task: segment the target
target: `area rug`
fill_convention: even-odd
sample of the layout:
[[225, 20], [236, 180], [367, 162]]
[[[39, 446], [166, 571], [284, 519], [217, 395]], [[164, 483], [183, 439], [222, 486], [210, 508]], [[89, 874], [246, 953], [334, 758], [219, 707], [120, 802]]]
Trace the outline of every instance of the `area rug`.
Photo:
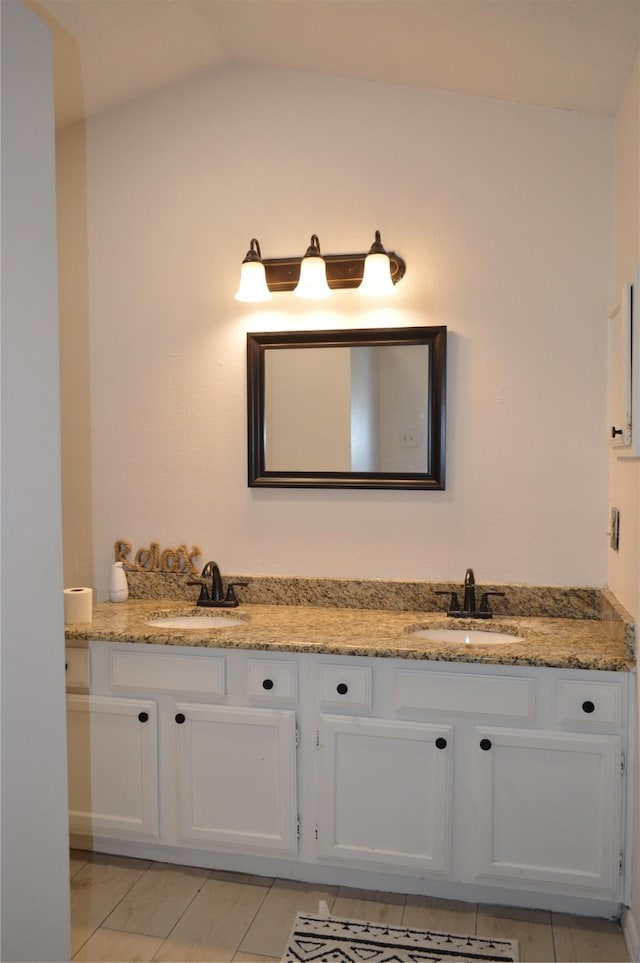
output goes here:
[[517, 941], [476, 937], [359, 921], [328, 916], [298, 913], [282, 963], [474, 963], [478, 961], [495, 961], [499, 963], [518, 963]]

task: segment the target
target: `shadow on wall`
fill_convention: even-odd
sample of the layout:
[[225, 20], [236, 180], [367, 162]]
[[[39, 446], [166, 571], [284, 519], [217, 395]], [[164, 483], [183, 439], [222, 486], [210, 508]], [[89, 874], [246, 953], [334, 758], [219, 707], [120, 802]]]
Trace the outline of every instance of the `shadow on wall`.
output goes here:
[[[61, 446], [64, 576], [64, 586], [93, 585], [92, 489], [91, 482], [91, 431], [87, 203], [86, 186], [86, 131], [83, 122], [58, 130], [56, 139], [57, 165], [58, 272], [61, 422]], [[76, 40], [47, 15], [35, 0], [25, 0], [26, 4], [52, 31], [54, 46], [54, 89], [56, 102], [74, 103], [74, 116], [82, 115], [84, 99], [80, 53]]]

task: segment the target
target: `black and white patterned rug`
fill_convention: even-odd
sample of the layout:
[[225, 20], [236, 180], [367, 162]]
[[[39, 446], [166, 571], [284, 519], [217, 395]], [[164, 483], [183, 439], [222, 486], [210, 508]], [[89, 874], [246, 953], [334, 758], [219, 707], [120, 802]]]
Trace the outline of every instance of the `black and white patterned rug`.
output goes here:
[[518, 963], [517, 941], [466, 936], [327, 916], [298, 913], [282, 963], [473, 963], [487, 961], [498, 963]]

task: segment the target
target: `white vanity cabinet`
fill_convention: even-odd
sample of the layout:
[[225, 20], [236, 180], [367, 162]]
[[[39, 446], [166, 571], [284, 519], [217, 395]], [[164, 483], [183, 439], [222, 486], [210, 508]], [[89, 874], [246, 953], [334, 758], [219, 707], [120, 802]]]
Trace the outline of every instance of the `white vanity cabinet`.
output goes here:
[[159, 811], [157, 768], [157, 709], [155, 701], [90, 695], [67, 694], [67, 722], [69, 813], [70, 832], [79, 834], [143, 840], [158, 840]]
[[108, 852], [313, 881], [608, 915], [616, 912], [629, 895], [624, 870], [631, 777], [623, 765], [632, 731], [634, 673], [251, 650], [92, 642], [85, 667], [79, 658], [69, 678], [69, 747], [71, 830]]
[[[624, 752], [630, 675], [622, 673], [391, 660], [337, 659], [318, 667], [318, 847], [320, 860], [445, 878], [469, 885], [552, 892], [616, 901], [622, 898], [625, 804]], [[359, 693], [353, 697], [348, 672], [365, 674], [365, 679], [354, 676]], [[324, 682], [330, 673], [332, 687]]]
[[476, 801], [474, 823], [476, 840], [474, 873], [476, 878], [499, 882], [528, 881], [615, 897], [621, 894], [625, 847], [626, 775], [625, 771], [627, 724], [632, 676], [625, 673], [583, 672], [543, 669], [533, 671], [536, 701], [535, 728], [527, 729], [480, 724], [473, 729], [472, 767]]
[[382, 869], [445, 874], [449, 871], [453, 744], [451, 725], [405, 721], [373, 716], [374, 699], [379, 702], [380, 675], [384, 667], [368, 660], [320, 660], [317, 666], [317, 703], [319, 714], [317, 725], [317, 847], [320, 860]]
[[90, 648], [91, 695], [68, 694], [70, 832], [84, 835], [158, 841], [161, 845], [201, 849], [214, 848], [291, 856], [297, 851], [296, 720], [295, 703], [297, 695], [295, 663], [273, 665], [244, 653], [150, 646], [96, 644]]
[[174, 752], [167, 754], [167, 767], [170, 780], [177, 792], [177, 841], [182, 845], [204, 844], [295, 856], [297, 848], [297, 819], [295, 765], [296, 727], [294, 711], [265, 708], [215, 706], [181, 701], [172, 707], [175, 730]]
[[622, 759], [621, 740], [618, 736], [584, 734], [479, 726], [474, 729], [475, 757], [472, 771], [474, 796], [473, 819], [476, 840], [474, 873], [476, 877], [502, 883], [514, 880], [556, 884], [613, 895], [619, 890], [620, 861], [622, 856], [621, 811]]
[[444, 874], [449, 871], [452, 777], [452, 730], [451, 726], [322, 714], [319, 725], [318, 804], [318, 852], [322, 859], [374, 865], [380, 869]]

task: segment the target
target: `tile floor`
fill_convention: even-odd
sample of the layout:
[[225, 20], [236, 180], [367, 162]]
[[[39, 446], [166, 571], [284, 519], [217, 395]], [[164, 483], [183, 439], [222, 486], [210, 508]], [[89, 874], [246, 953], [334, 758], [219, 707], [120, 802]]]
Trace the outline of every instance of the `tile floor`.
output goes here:
[[336, 887], [328, 887], [116, 857], [73, 851], [71, 855], [72, 955], [73, 961], [188, 963], [224, 963], [234, 961], [273, 963], [280, 960], [297, 911], [317, 912], [320, 900], [326, 901], [333, 915], [465, 933], [518, 939], [521, 963], [616, 963], [629, 960], [619, 924], [604, 920], [592, 920], [544, 911], [522, 910]]

